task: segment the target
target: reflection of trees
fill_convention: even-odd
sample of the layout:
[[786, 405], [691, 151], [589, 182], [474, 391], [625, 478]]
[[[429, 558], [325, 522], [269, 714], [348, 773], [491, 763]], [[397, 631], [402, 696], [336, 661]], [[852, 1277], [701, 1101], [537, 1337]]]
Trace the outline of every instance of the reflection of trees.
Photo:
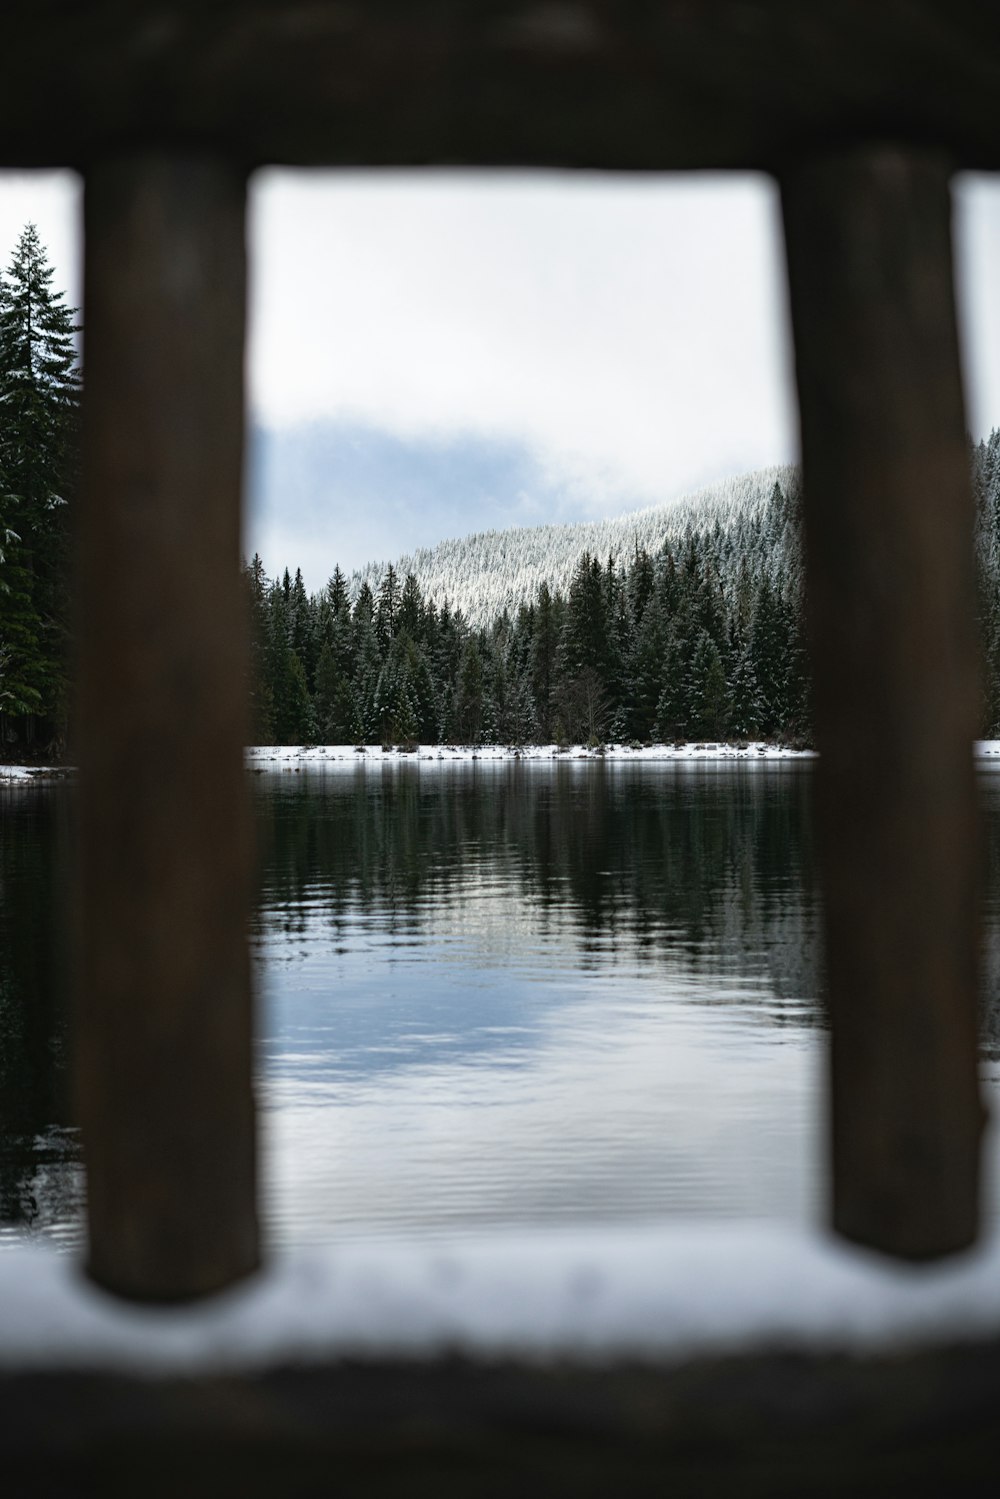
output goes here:
[[[317, 903], [334, 926], [359, 907], [390, 925], [430, 926], [439, 907], [459, 906], [473, 877], [516, 891], [538, 930], [564, 933], [582, 966], [670, 961], [721, 976], [764, 975], [779, 1003], [766, 1008], [769, 1020], [786, 1013], [791, 1024], [815, 1023], [818, 976], [813, 853], [808, 812], [809, 775], [803, 768], [643, 769], [590, 762], [551, 767], [526, 764], [421, 770], [412, 765], [324, 777], [286, 775], [258, 780], [266, 909], [256, 916], [256, 930], [299, 931]], [[0, 791], [0, 1226], [68, 1220], [78, 1208], [77, 1141], [68, 1126], [62, 923], [70, 790], [34, 788]], [[985, 1043], [988, 1055], [1000, 1060], [1000, 777], [985, 784], [987, 879]]]
[[992, 1060], [1000, 1060], [1000, 777], [991, 771], [981, 776], [980, 783], [984, 811], [985, 891], [984, 997], [982, 1022], [984, 1050]]
[[39, 1216], [39, 1176], [46, 1180], [45, 1196], [61, 1167], [75, 1156], [75, 1138], [64, 1131], [67, 1119], [64, 912], [65, 847], [69, 801], [64, 791], [0, 789], [0, 1223], [33, 1223]]
[[[470, 870], [506, 882], [526, 901], [540, 930], [569, 929], [582, 965], [603, 965], [624, 957], [655, 962], [667, 952], [699, 971], [765, 976], [778, 1003], [768, 1007], [768, 1016], [806, 1025], [819, 1019], [819, 941], [807, 766], [633, 767], [598, 762], [425, 768], [408, 765], [312, 779], [288, 776], [269, 780], [260, 811], [267, 870], [267, 925], [302, 926], [300, 902], [320, 900], [334, 923], [355, 906], [413, 924], [430, 923], [435, 906], [460, 901]], [[983, 784], [988, 856], [983, 1030], [987, 1054], [1000, 1059], [1000, 778]]]
[[778, 999], [813, 1000], [817, 987], [813, 858], [807, 806], [809, 775], [800, 768], [630, 767], [598, 762], [544, 766], [515, 763], [445, 768], [405, 766], [311, 779], [284, 775], [268, 782], [262, 805], [269, 928], [277, 922], [291, 932], [302, 922], [302, 901], [320, 902], [335, 923], [356, 906], [413, 924], [430, 923], [434, 908], [461, 900], [467, 879], [474, 874], [505, 883], [522, 897], [541, 931], [569, 931], [583, 965], [605, 965], [623, 958], [655, 961], [667, 953], [697, 969], [766, 974]]

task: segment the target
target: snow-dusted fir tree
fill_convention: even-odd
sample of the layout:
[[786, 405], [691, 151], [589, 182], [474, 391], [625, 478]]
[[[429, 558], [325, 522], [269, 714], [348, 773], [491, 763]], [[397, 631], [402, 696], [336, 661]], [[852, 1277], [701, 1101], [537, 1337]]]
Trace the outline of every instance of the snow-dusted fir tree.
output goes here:
[[34, 225], [24, 229], [6, 273], [0, 279], [0, 642], [0, 736], [32, 741], [41, 722], [50, 736], [61, 737], [64, 731], [68, 611], [67, 588], [67, 543], [69, 499], [75, 481], [80, 377], [74, 338], [76, 322], [61, 293], [52, 290], [53, 272]]

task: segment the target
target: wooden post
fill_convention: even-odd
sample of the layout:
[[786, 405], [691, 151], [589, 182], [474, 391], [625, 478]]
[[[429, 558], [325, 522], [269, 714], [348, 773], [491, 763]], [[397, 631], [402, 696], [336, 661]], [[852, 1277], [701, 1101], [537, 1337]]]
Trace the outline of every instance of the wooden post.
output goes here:
[[246, 932], [250, 836], [242, 756], [245, 739], [245, 612], [239, 572], [245, 274], [243, 173], [209, 158], [139, 156], [96, 165], [86, 176], [84, 479], [80, 521], [81, 926], [77, 1023], [77, 1094], [87, 1173], [90, 1275], [121, 1296], [161, 1300], [193, 1297], [225, 1286], [257, 1266], [251, 998]]
[[801, 418], [808, 586], [818, 747], [817, 801], [824, 887], [832, 1069], [833, 1224], [847, 1238], [899, 1256], [924, 1259], [960, 1249], [974, 1241], [978, 1224], [979, 1147], [983, 1118], [977, 1075], [979, 833], [972, 749], [979, 711], [971, 491], [953, 298], [948, 163], [931, 153], [872, 147], [801, 165], [784, 176], [782, 193]]

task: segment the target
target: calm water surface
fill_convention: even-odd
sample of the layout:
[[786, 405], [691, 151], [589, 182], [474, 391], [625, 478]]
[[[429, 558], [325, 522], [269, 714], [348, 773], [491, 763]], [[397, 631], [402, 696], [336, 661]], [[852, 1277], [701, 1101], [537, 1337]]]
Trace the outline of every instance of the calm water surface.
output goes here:
[[[281, 771], [255, 776], [262, 856], [261, 893], [250, 931], [259, 985], [259, 1066], [265, 1219], [272, 1244], [389, 1232], [453, 1234], [504, 1225], [692, 1216], [818, 1219], [825, 1199], [823, 1117], [824, 1017], [819, 987], [818, 922], [806, 763], [621, 765], [590, 762], [486, 764]], [[72, 1243], [79, 1231], [81, 1196], [75, 1137], [65, 1103], [66, 1052], [58, 926], [72, 790], [58, 787], [0, 791], [0, 1243], [34, 1232]], [[983, 1068], [992, 1105], [1000, 1101], [1000, 1026], [989, 998], [1000, 990], [1000, 777], [983, 776], [990, 854]]]

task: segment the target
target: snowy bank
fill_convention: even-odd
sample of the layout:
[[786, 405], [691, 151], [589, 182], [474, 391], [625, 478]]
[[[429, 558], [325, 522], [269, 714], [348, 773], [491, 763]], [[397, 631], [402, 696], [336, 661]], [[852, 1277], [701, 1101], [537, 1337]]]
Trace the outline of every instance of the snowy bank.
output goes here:
[[151, 1374], [251, 1369], [352, 1358], [413, 1357], [459, 1353], [487, 1360], [512, 1357], [535, 1361], [565, 1358], [598, 1365], [622, 1358], [667, 1365], [693, 1357], [785, 1350], [869, 1354], [1000, 1336], [1000, 1239], [936, 1268], [902, 1266], [800, 1229], [736, 1223], [503, 1233], [446, 1244], [375, 1241], [289, 1255], [239, 1288], [190, 1309], [140, 1309], [118, 1302], [89, 1285], [72, 1259], [33, 1245], [0, 1254], [0, 1369], [130, 1369]]
[[[609, 744], [601, 747], [544, 745], [503, 746], [499, 745], [465, 746], [450, 745], [382, 746], [325, 745], [321, 746], [261, 746], [249, 748], [246, 753], [247, 766], [259, 770], [272, 766], [343, 765], [376, 765], [399, 762], [424, 762], [443, 763], [535, 761], [561, 762], [592, 760], [620, 763], [647, 763], [744, 761], [749, 762], [813, 760], [818, 752], [762, 741], [745, 743], [691, 742], [680, 744], [653, 743], [635, 747], [624, 744]], [[1000, 761], [1000, 740], [976, 740], [972, 749], [977, 762]]]
[[64, 779], [75, 774], [74, 768], [65, 766], [12, 765], [0, 764], [0, 784], [27, 784], [33, 781], [47, 781]]
[[[390, 763], [557, 762], [561, 763], [592, 760], [619, 763], [720, 762], [729, 761], [758, 762], [811, 760], [817, 756], [814, 750], [798, 750], [779, 744], [757, 741], [746, 743], [691, 742], [682, 745], [653, 744], [636, 747], [616, 743], [595, 749], [582, 745], [467, 746], [445, 745], [392, 746], [317, 745], [301, 746], [253, 746], [245, 751], [246, 765], [253, 770], [315, 766], [376, 766]], [[0, 765], [0, 784], [18, 784], [68, 778], [75, 774], [73, 767]], [[1000, 764], [1000, 740], [976, 741], [973, 751], [978, 762]]]
[[452, 745], [374, 746], [329, 745], [319, 746], [259, 746], [246, 750], [247, 767], [260, 770], [275, 766], [345, 765], [377, 765], [400, 762], [437, 764], [483, 762], [567, 762], [585, 760], [640, 763], [684, 761], [765, 760], [797, 760], [813, 758], [816, 752], [761, 742], [733, 744], [709, 742], [679, 744], [654, 744], [635, 747], [615, 744], [600, 747], [544, 745], [503, 746], [499, 745], [466, 746]]

